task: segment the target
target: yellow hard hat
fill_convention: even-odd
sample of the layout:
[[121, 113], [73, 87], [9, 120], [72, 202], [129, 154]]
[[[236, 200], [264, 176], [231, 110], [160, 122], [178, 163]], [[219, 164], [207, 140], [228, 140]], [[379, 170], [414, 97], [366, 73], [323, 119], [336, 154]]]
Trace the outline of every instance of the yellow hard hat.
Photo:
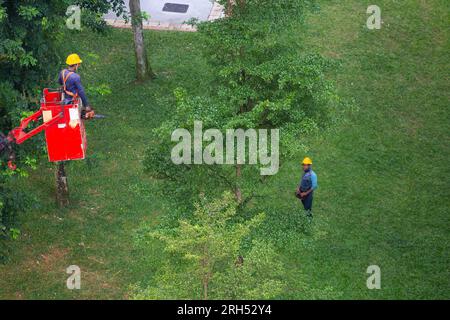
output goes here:
[[71, 54], [67, 57], [66, 64], [70, 66], [70, 65], [74, 65], [82, 63], [82, 60], [80, 58], [78, 54]]
[[308, 157], [304, 158], [304, 159], [302, 163], [304, 165], [312, 165], [312, 160]]

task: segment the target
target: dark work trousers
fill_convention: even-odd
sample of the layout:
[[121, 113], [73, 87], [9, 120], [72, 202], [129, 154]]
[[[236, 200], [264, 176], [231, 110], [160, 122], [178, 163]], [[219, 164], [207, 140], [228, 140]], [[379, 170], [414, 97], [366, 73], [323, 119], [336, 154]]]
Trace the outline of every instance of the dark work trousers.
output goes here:
[[305, 210], [310, 212], [312, 210], [313, 198], [313, 192], [311, 192], [307, 197], [301, 200], [301, 201], [303, 205]]

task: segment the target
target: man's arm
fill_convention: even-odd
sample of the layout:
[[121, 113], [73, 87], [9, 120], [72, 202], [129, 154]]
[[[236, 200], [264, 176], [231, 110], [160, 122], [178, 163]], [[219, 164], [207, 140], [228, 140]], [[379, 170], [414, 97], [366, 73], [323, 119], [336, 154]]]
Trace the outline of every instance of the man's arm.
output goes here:
[[314, 173], [311, 174], [312, 190], [316, 190], [318, 187], [317, 179], [317, 175]]
[[78, 95], [81, 99], [84, 107], [86, 108], [90, 108], [90, 106], [87, 98], [85, 92], [84, 88], [81, 83], [81, 79], [78, 75], [74, 80], [75, 80], [74, 83], [77, 90]]

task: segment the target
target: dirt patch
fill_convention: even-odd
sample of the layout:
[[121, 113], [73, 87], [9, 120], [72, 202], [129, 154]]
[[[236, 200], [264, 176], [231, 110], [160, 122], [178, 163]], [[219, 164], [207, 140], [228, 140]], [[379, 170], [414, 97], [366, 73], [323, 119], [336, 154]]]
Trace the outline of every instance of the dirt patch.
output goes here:
[[56, 248], [51, 248], [49, 252], [45, 254], [41, 254], [36, 262], [36, 264], [39, 268], [44, 270], [45, 271], [52, 271], [58, 268], [62, 263], [63, 262], [70, 251], [69, 249], [63, 249], [55, 247]]

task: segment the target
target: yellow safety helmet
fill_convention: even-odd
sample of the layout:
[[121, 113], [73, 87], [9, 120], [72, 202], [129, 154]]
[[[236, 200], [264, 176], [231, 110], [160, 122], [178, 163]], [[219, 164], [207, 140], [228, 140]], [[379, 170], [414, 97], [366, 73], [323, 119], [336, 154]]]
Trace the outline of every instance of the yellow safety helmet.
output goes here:
[[305, 159], [303, 160], [302, 165], [312, 165], [312, 161], [309, 157], [305, 157], [307, 158], [303, 158]]
[[70, 66], [82, 63], [82, 61], [79, 56], [78, 54], [71, 54], [67, 57], [66, 64]]

